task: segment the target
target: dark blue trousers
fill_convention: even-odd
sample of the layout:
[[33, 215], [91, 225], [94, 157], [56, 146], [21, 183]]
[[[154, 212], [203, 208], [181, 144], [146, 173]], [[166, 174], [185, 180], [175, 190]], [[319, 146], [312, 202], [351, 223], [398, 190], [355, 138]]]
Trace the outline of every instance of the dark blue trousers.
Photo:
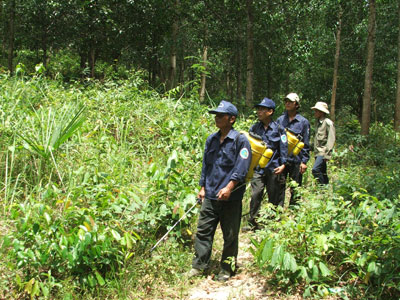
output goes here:
[[194, 268], [203, 270], [208, 268], [211, 256], [214, 236], [219, 222], [221, 227], [224, 242], [221, 260], [221, 268], [230, 272], [233, 273], [231, 266], [227, 259], [232, 257], [235, 264], [238, 253], [239, 234], [242, 210], [242, 201], [220, 201], [204, 199], [201, 209], [198, 224], [197, 231], [194, 243], [195, 256], [192, 262], [192, 267]]
[[314, 165], [312, 169], [312, 173], [315, 179], [316, 178], [318, 180], [319, 184], [328, 184], [329, 182], [329, 180], [327, 174], [327, 166], [326, 162], [323, 157], [324, 156], [316, 156]]

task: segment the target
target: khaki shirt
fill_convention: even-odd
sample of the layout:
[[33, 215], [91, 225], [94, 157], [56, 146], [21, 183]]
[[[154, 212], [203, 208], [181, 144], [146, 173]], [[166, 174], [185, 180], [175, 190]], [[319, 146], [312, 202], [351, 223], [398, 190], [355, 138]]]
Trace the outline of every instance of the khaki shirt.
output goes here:
[[332, 150], [334, 146], [335, 142], [335, 130], [333, 122], [329, 118], [324, 118], [320, 120], [317, 120], [317, 124], [316, 129], [314, 140], [314, 148], [315, 156], [322, 156], [326, 159], [331, 159]]

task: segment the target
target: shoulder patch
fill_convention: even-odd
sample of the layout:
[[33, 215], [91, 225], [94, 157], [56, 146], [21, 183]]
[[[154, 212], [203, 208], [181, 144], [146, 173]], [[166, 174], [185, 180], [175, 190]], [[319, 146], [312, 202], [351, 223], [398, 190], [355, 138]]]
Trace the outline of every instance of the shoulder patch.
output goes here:
[[284, 135], [281, 135], [281, 140], [284, 144], [285, 143], [287, 142], [287, 138], [286, 134], [282, 134]]
[[246, 148], [242, 148], [240, 151], [240, 155], [242, 159], [247, 159], [249, 156], [249, 150]]

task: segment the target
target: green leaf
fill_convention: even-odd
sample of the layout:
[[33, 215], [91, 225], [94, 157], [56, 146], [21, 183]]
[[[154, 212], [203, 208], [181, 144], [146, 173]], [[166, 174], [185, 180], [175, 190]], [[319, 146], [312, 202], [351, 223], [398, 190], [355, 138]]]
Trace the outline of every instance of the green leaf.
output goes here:
[[298, 269], [300, 270], [299, 276], [302, 278], [307, 280], [308, 279], [309, 279], [308, 275], [307, 270], [304, 266], [302, 266]]
[[116, 230], [112, 229], [111, 228], [111, 233], [115, 240], [120, 241], [121, 237], [120, 235]]
[[292, 256], [291, 255], [290, 266], [289, 265], [290, 269], [293, 273], [297, 271], [298, 269], [297, 263], [295, 258], [296, 257]]
[[327, 276], [331, 275], [331, 271], [329, 269], [324, 263], [320, 262], [319, 263], [319, 268], [321, 272], [321, 274], [323, 277], [327, 277]]
[[102, 286], [106, 283], [105, 282], [103, 278], [100, 273], [99, 273], [96, 269], [95, 274], [97, 281], [98, 282], [100, 286]]
[[31, 295], [31, 299], [33, 299], [33, 296], [35, 296], [39, 295], [39, 282], [37, 281], [36, 280], [33, 286]]
[[271, 265], [275, 267], [280, 266], [282, 265], [283, 255], [282, 246], [280, 245], [276, 247], [272, 256], [271, 263]]
[[318, 281], [319, 275], [319, 271], [317, 266], [315, 264], [312, 269], [312, 280], [314, 281]]
[[306, 297], [311, 297], [311, 287], [307, 287], [304, 292], [303, 295], [303, 297], [308, 298]]
[[283, 263], [282, 269], [285, 270], [290, 270], [290, 268], [291, 254], [287, 252], [284, 254]]
[[376, 273], [377, 268], [376, 267], [376, 263], [374, 260], [372, 263], [371, 261], [368, 265], [368, 267], [367, 272], [372, 273]]
[[51, 218], [47, 212], [45, 212], [44, 215], [44, 217], [48, 225], [51, 223]]
[[261, 260], [260, 262], [262, 266], [267, 260], [270, 260], [273, 254], [273, 244], [274, 244], [272, 240], [268, 240], [265, 244], [263, 248], [263, 250], [261, 256]]
[[88, 274], [87, 278], [89, 283], [90, 287], [95, 287], [97, 284], [97, 282], [95, 278], [92, 274]]
[[132, 247], [132, 239], [131, 235], [127, 232], [124, 233], [124, 237], [123, 239], [125, 243], [127, 249], [131, 249]]
[[25, 286], [24, 291], [28, 293], [28, 294], [32, 294], [32, 289], [35, 282], [35, 279], [33, 278], [27, 282]]

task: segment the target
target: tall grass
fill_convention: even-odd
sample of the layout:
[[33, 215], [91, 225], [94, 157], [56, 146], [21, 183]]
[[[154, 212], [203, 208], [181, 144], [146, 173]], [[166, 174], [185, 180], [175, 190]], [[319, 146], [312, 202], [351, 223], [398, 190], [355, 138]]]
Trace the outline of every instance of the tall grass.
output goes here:
[[[149, 89], [140, 77], [132, 77], [128, 81], [117, 84], [110, 82], [103, 84], [92, 82], [85, 86], [74, 84], [67, 86], [42, 78], [12, 78], [4, 77], [0, 78], [1, 132], [0, 156], [1, 160], [0, 181], [3, 185], [1, 193], [5, 201], [1, 202], [4, 226], [11, 229], [3, 233], [2, 250], [12, 268], [9, 283], [0, 286], [2, 290], [37, 297], [52, 298], [61, 293], [94, 292], [96, 287], [112, 284], [113, 279], [135, 258], [134, 264], [146, 263], [145, 255], [157, 239], [172, 224], [194, 203], [204, 142], [211, 125], [206, 109], [192, 99], [179, 100], [163, 96]], [[183, 240], [186, 229], [192, 225], [186, 219], [171, 233], [171, 237]]]

